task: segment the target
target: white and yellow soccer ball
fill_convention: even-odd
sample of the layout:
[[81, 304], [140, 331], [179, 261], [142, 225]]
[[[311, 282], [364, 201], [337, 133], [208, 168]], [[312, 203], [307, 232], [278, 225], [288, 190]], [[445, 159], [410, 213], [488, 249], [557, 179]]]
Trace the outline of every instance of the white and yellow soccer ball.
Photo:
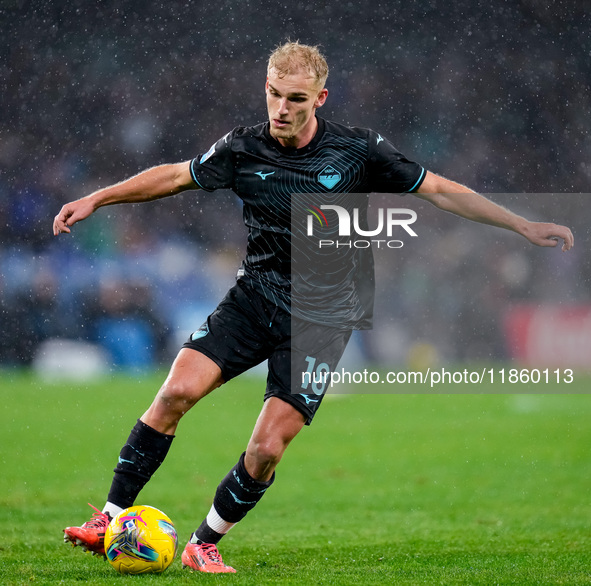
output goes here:
[[122, 511], [112, 519], [106, 530], [104, 543], [106, 556], [111, 565], [121, 574], [162, 573], [172, 562], [177, 552], [178, 540], [176, 531], [172, 522], [168, 516], [158, 509], [148, 506], [133, 506]]

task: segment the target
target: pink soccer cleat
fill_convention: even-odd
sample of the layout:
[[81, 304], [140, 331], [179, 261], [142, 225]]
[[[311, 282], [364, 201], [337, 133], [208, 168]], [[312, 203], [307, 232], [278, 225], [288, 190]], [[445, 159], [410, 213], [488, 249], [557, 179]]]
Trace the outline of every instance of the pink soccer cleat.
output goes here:
[[105, 556], [104, 542], [105, 532], [111, 520], [107, 514], [101, 512], [89, 503], [89, 504], [95, 511], [90, 520], [79, 527], [68, 527], [64, 529], [64, 542], [71, 543], [73, 547], [80, 545], [86, 551], [90, 551], [94, 555]]
[[194, 544], [189, 542], [186, 546], [181, 557], [183, 568], [188, 567], [193, 570], [208, 573], [236, 573], [235, 569], [224, 564], [221, 556], [215, 544]]

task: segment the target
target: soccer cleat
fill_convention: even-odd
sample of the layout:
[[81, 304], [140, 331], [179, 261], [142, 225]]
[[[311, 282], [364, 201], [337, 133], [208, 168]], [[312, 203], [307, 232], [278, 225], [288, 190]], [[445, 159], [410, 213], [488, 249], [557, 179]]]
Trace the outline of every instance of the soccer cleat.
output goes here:
[[208, 544], [204, 543], [198, 544], [194, 544], [189, 542], [186, 546], [181, 557], [183, 568], [188, 567], [191, 569], [207, 573], [236, 573], [235, 569], [224, 564], [221, 556], [215, 544]]
[[89, 503], [89, 504], [95, 511], [90, 520], [79, 527], [68, 527], [64, 529], [64, 542], [71, 543], [73, 547], [78, 546], [82, 546], [83, 550], [92, 552], [94, 555], [105, 556], [104, 541], [105, 531], [111, 520], [107, 514], [101, 512]]

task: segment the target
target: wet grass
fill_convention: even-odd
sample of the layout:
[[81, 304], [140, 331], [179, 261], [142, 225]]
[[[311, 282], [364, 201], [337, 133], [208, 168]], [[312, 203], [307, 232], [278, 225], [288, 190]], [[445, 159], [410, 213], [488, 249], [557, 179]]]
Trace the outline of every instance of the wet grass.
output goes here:
[[[28, 373], [0, 372], [2, 408], [0, 432], [0, 584], [183, 584], [191, 582], [241, 584], [587, 584], [591, 582], [591, 511], [588, 504], [591, 473], [591, 396], [584, 394], [560, 395], [362, 395], [329, 397], [312, 425], [295, 440], [278, 469], [277, 482], [254, 511], [225, 537], [220, 546], [226, 562], [237, 568], [237, 575], [198, 575], [182, 570], [179, 557], [162, 576], [120, 577], [107, 563], [62, 544], [62, 527], [86, 521], [92, 511], [85, 503], [103, 504], [118, 452], [135, 420], [150, 401], [164, 375], [122, 376], [84, 383], [43, 382]], [[182, 544], [208, 511], [215, 488], [246, 444], [261, 404], [263, 381], [254, 378], [238, 381], [212, 394], [182, 421], [169, 457], [140, 497], [140, 502], [161, 508], [175, 521]], [[574, 391], [584, 390], [589, 381], [581, 379]]]

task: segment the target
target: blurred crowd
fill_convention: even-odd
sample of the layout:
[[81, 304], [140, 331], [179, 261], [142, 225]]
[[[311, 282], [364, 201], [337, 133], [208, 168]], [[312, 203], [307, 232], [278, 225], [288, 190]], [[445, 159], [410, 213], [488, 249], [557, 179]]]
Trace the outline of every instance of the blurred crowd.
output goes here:
[[[158, 203], [103, 209], [68, 236], [52, 237], [51, 220], [64, 203], [158, 163], [187, 160], [200, 154], [234, 126], [258, 123], [266, 118], [263, 90], [267, 56], [274, 46], [288, 38], [320, 44], [330, 63], [329, 101], [320, 114], [335, 121], [374, 128], [392, 140], [399, 149], [428, 168], [487, 193], [557, 193], [543, 210], [532, 195], [514, 200], [519, 210], [530, 217], [577, 224], [579, 242], [586, 237], [588, 209], [583, 198], [563, 194], [587, 192], [590, 178], [591, 48], [588, 11], [583, 2], [571, 2], [559, 9], [533, 1], [437, 3], [368, 2], [274, 5], [258, 0], [237, 3], [223, 0], [212, 7], [199, 3], [103, 2], [93, 6], [79, 0], [47, 3], [18, 1], [2, 3], [0, 77], [3, 87], [0, 138], [0, 363], [30, 363], [41, 340], [54, 337], [89, 340], [106, 346], [115, 364], [150, 364], [169, 359], [172, 347], [201, 323], [185, 323], [212, 308], [233, 277], [246, 243], [239, 202], [231, 192], [188, 193]], [[402, 348], [411, 337], [436, 339], [453, 360], [474, 355], [503, 357], [502, 336], [487, 326], [507, 299], [542, 301], [550, 288], [562, 301], [587, 302], [587, 259], [576, 250], [567, 258], [525, 249], [512, 241], [467, 247], [457, 224], [422, 211], [430, 236], [396, 260], [388, 257], [383, 273], [396, 275], [394, 284], [377, 297], [382, 325], [392, 323], [364, 349], [376, 357], [378, 341], [398, 332]], [[502, 276], [485, 284], [474, 282], [472, 264], [484, 265], [485, 256]], [[564, 280], [549, 287], [533, 286], [530, 278], [559, 274]]]

